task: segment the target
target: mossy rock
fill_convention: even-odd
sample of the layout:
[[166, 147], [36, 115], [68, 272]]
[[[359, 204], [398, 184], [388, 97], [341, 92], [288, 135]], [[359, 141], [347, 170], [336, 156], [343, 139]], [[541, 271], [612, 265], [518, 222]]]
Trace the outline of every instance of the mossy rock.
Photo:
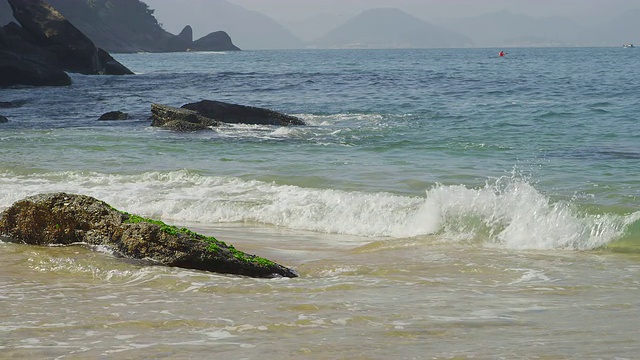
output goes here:
[[254, 277], [297, 277], [295, 271], [259, 256], [247, 254], [215, 238], [198, 234], [187, 229], [168, 225], [160, 221], [149, 219], [119, 211], [104, 202], [88, 196], [63, 193], [37, 195], [18, 201], [0, 215], [0, 235], [15, 241], [33, 245], [69, 245], [79, 243], [107, 246], [122, 257], [151, 260], [165, 265], [228, 274], [233, 274]]

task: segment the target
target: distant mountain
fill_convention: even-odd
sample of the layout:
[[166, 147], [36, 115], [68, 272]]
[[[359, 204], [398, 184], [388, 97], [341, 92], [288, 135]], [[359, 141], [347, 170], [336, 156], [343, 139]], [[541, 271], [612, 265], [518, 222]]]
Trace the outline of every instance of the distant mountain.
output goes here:
[[316, 13], [308, 17], [303, 17], [294, 19], [282, 20], [280, 22], [305, 42], [310, 42], [323, 36], [333, 29], [343, 24], [353, 17], [353, 15], [343, 14]]
[[478, 47], [519, 46], [535, 47], [552, 46], [620, 46], [624, 43], [640, 43], [640, 9], [625, 12], [602, 25], [583, 26], [566, 17], [536, 17], [504, 11], [485, 14], [479, 16], [452, 20], [442, 24], [446, 28], [453, 29], [469, 36]]
[[375, 8], [361, 13], [319, 39], [312, 42], [314, 46], [334, 48], [434, 48], [473, 47], [472, 39], [458, 33], [435, 26], [395, 8]]
[[278, 49], [301, 48], [305, 47], [303, 41], [273, 19], [261, 13], [249, 10], [224, 0], [180, 0], [181, 5], [179, 10], [175, 10], [176, 0], [144, 0], [150, 7], [155, 10], [155, 14], [164, 27], [171, 31], [177, 32], [186, 24], [190, 24], [193, 28], [195, 36], [200, 36], [216, 30], [223, 30], [229, 34], [236, 45], [243, 49]]
[[442, 25], [449, 29], [454, 29], [470, 37], [478, 47], [523, 46], [564, 46], [575, 45], [575, 38], [586, 29], [566, 17], [550, 17], [536, 18], [526, 15], [513, 13], [509, 11], [501, 11], [473, 17], [456, 19]]
[[153, 11], [149, 9], [147, 5], [137, 0], [46, 0], [73, 24], [95, 42], [98, 46], [114, 52], [163, 51], [177, 51], [184, 50], [186, 46], [181, 46], [179, 40], [162, 29], [153, 15]]
[[495, 47], [572, 47], [576, 46], [575, 43], [565, 41], [556, 39], [540, 37], [530, 36], [523, 36], [519, 37], [516, 37], [503, 40], [500, 45]]

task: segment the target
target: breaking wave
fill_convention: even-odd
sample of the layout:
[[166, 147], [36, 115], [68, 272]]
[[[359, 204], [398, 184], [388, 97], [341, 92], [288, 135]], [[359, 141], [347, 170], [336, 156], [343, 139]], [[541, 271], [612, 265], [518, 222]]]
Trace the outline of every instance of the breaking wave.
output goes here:
[[300, 230], [368, 237], [403, 238], [436, 234], [445, 241], [472, 242], [514, 249], [558, 249], [589, 250], [624, 241], [626, 250], [640, 238], [640, 211], [626, 214], [588, 212], [572, 201], [553, 200], [524, 179], [509, 177], [494, 180], [479, 188], [435, 184], [421, 197], [411, 197], [382, 192], [374, 193], [308, 188], [237, 178], [206, 176], [185, 170], [168, 172], [151, 172], [134, 175], [118, 175], [82, 172], [63, 172], [33, 175], [0, 174], [0, 208], [6, 208], [19, 199], [39, 193], [63, 191], [94, 196], [123, 211], [161, 219], [173, 223], [253, 223]]

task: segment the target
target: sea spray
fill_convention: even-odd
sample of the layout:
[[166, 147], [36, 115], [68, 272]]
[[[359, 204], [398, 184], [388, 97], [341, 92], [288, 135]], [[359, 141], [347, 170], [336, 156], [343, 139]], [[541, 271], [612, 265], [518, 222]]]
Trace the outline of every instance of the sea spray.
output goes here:
[[425, 197], [411, 197], [382, 192], [370, 193], [329, 189], [316, 189], [229, 177], [206, 176], [185, 170], [168, 172], [151, 172], [135, 175], [119, 175], [77, 172], [64, 172], [25, 176], [6, 174], [0, 175], [0, 207], [7, 207], [20, 198], [37, 193], [60, 191], [84, 194], [99, 198], [127, 211], [158, 218], [175, 223], [254, 223], [293, 229], [368, 237], [403, 238], [435, 234], [445, 241], [459, 241], [516, 249], [564, 249], [587, 250], [604, 246], [622, 238], [630, 226], [640, 218], [640, 211], [626, 215], [610, 214], [589, 214], [569, 199], [556, 201], [538, 191], [528, 180], [512, 176], [488, 182], [482, 187], [472, 188], [460, 185], [435, 185], [426, 191]]
[[553, 201], [524, 179], [506, 177], [487, 184], [483, 188], [472, 189], [461, 186], [437, 186], [427, 192], [425, 208], [437, 208], [442, 217], [440, 233], [447, 239], [459, 241], [479, 241], [488, 245], [516, 249], [558, 249], [589, 250], [604, 246], [622, 237], [627, 227], [640, 217], [640, 211], [629, 215], [605, 214], [588, 214], [575, 203], [568, 201]]

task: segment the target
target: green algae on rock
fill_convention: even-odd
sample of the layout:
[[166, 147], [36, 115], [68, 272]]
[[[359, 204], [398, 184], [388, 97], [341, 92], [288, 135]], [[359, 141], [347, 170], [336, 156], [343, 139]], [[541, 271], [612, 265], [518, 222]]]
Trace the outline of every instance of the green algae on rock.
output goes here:
[[110, 247], [116, 254], [128, 258], [150, 260], [165, 265], [221, 273], [257, 277], [298, 277], [297, 273], [293, 270], [258, 256], [247, 254], [213, 237], [201, 235], [187, 229], [168, 225], [160, 221], [149, 219], [119, 211], [104, 202], [88, 196], [63, 193], [55, 193], [31, 196], [15, 203], [0, 215], [0, 235], [15, 241], [33, 245], [68, 245], [80, 243]]

